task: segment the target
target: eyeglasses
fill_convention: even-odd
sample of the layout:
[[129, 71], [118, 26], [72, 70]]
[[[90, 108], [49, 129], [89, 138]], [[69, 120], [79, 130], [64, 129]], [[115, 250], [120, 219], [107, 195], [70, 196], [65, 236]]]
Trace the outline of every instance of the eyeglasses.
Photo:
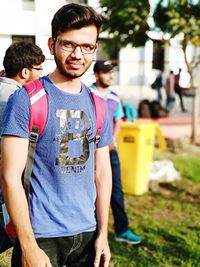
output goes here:
[[31, 67], [30, 69], [38, 70], [39, 71], [43, 71], [43, 68], [41, 67]]
[[74, 42], [66, 40], [64, 40], [56, 39], [55, 37], [54, 41], [58, 42], [62, 49], [63, 50], [69, 52], [74, 52], [77, 47], [80, 47], [82, 54], [93, 54], [95, 51], [97, 46], [95, 43], [95, 45], [87, 43], [82, 44], [78, 44]]

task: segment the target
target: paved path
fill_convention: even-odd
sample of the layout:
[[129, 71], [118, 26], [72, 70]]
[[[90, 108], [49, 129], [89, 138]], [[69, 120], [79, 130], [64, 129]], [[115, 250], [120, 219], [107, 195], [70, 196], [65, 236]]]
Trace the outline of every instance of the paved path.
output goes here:
[[182, 112], [179, 103], [179, 99], [176, 99], [176, 104], [174, 108], [170, 114], [168, 119], [165, 122], [165, 119], [161, 120], [160, 121], [159, 123], [162, 130], [164, 136], [170, 138], [178, 138], [189, 137], [191, 136], [192, 128], [191, 129], [192, 121], [192, 98], [190, 97], [184, 97], [184, 102], [187, 112]]

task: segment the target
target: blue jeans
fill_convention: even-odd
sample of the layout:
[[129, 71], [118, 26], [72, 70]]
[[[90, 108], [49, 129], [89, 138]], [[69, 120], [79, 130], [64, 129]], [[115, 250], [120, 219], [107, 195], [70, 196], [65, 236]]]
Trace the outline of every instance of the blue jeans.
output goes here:
[[[37, 238], [37, 242], [39, 246], [48, 256], [53, 267], [62, 267], [65, 265], [68, 267], [93, 267], [94, 265], [95, 252], [94, 245], [97, 235], [96, 231], [90, 232], [83, 233], [76, 235], [67, 237], [45, 238]], [[22, 267], [21, 258], [21, 251], [20, 246], [17, 240], [12, 255], [12, 267]]]
[[162, 98], [161, 87], [156, 87], [157, 95], [157, 101], [161, 102], [162, 100]]
[[167, 96], [166, 101], [166, 108], [169, 112], [170, 111], [174, 108], [175, 104], [175, 97], [173, 96]]
[[111, 206], [113, 214], [114, 220], [114, 226], [115, 232], [116, 234], [120, 234], [128, 230], [128, 219], [125, 211], [124, 200], [121, 182], [120, 163], [118, 155], [117, 150], [113, 149], [115, 150], [110, 151], [110, 157], [112, 172], [112, 180], [113, 184], [112, 187], [111, 202]]

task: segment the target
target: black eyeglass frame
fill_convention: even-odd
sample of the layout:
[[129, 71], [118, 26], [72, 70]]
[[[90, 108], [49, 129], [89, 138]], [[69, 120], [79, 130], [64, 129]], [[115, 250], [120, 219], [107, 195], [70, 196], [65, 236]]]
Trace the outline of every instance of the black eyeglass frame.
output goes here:
[[39, 71], [43, 71], [43, 68], [41, 67], [30, 67], [30, 69], [38, 70]]
[[[62, 50], [67, 52], [71, 52], [71, 53], [75, 51], [77, 47], [80, 47], [81, 53], [84, 54], [91, 54], [95, 53], [95, 51], [97, 47], [97, 42], [95, 45], [93, 44], [86, 43], [82, 44], [78, 44], [72, 41], [68, 40], [64, 40], [56, 38], [54, 38], [54, 41], [58, 43], [61, 47]], [[92, 50], [90, 52], [86, 51], [83, 51], [83, 47], [84, 45], [90, 47], [88, 46], [92, 46]], [[72, 48], [68, 48], [64, 47], [63, 43], [65, 42], [68, 43], [72, 45]]]

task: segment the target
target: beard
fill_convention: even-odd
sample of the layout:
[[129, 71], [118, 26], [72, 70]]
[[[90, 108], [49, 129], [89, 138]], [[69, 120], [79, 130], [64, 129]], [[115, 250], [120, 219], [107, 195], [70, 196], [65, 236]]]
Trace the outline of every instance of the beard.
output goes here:
[[83, 65], [86, 67], [82, 70], [78, 71], [74, 70], [75, 71], [71, 70], [66, 70], [57, 58], [55, 54], [54, 53], [54, 57], [56, 65], [61, 74], [67, 78], [72, 79], [80, 78], [88, 69], [90, 66], [92, 62], [89, 64], [87, 65], [89, 66]]
[[109, 87], [111, 85], [105, 82], [104, 81], [103, 79], [99, 79], [99, 83], [101, 87], [105, 89]]
[[78, 78], [82, 76], [84, 72], [80, 73], [74, 73], [66, 70], [63, 66], [57, 59], [55, 56], [55, 60], [57, 67], [61, 74], [67, 78], [73, 79]]

